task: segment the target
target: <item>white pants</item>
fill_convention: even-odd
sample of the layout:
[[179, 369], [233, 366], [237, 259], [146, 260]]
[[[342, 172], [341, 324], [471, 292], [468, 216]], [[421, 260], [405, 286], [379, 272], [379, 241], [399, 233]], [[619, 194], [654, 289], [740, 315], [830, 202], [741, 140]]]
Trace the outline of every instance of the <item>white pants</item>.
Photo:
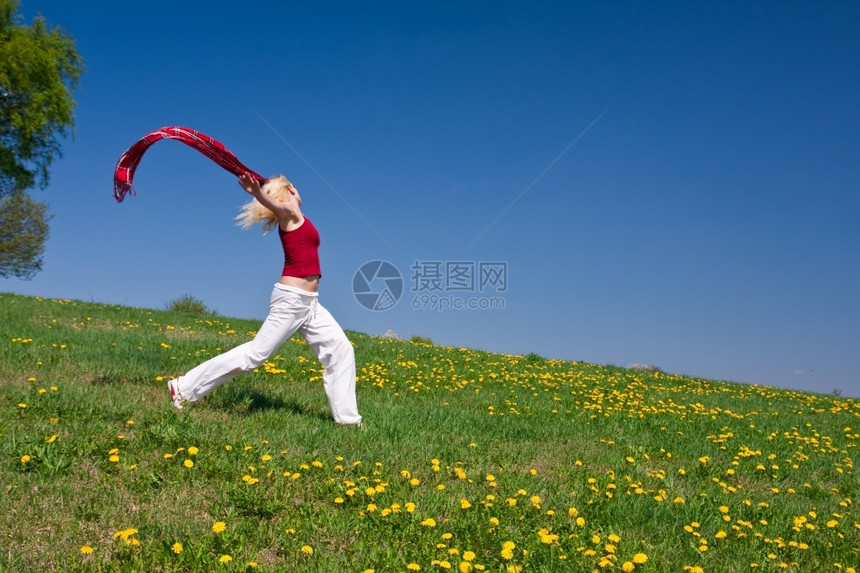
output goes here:
[[199, 365], [177, 379], [175, 384], [181, 398], [193, 402], [212, 392], [217, 387], [238, 375], [258, 368], [291, 336], [298, 331], [316, 354], [324, 369], [323, 376], [324, 388], [334, 421], [340, 424], [359, 424], [362, 418], [358, 413], [355, 390], [356, 373], [353, 347], [342, 329], [328, 311], [318, 303], [318, 294], [276, 283], [271, 296], [269, 313], [253, 340], [238, 346]]

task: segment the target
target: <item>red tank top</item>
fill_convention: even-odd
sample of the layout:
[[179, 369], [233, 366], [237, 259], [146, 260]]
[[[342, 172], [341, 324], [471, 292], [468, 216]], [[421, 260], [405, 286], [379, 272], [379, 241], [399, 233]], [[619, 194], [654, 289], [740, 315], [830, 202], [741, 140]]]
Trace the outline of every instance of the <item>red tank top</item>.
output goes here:
[[316, 275], [321, 275], [318, 251], [320, 240], [319, 233], [309, 219], [305, 218], [302, 224], [297, 228], [288, 232], [278, 229], [284, 252], [285, 260], [282, 275], [301, 278]]

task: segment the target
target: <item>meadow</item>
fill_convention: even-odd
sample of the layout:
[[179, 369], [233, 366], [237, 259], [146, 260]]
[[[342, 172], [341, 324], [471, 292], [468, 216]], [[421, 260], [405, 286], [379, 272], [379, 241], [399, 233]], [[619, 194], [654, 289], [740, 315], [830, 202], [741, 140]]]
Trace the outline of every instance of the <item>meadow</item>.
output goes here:
[[238, 378], [177, 414], [169, 403], [165, 382], [210, 356], [249, 339], [260, 322], [213, 316], [3, 294], [0, 300], [0, 571], [81, 571], [550, 572], [736, 572], [743, 571], [853, 572], [860, 568], [860, 516], [854, 505], [860, 490], [853, 460], [860, 442], [860, 400], [576, 362], [489, 353], [347, 332], [356, 349], [358, 398], [366, 429], [336, 426], [330, 418], [316, 358], [298, 336], [291, 339], [261, 369]]

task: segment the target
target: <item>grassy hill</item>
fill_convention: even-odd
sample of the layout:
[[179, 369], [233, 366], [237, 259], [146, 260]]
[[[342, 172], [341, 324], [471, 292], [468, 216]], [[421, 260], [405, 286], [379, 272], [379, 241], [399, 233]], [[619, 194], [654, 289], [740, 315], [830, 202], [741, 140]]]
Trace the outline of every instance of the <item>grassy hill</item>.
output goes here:
[[367, 430], [333, 425], [321, 386], [321, 368], [302, 339], [291, 338], [262, 369], [234, 380], [177, 415], [169, 404], [165, 382], [203, 360], [252, 337], [259, 322], [0, 293], [0, 571], [460, 571], [853, 571], [860, 562], [860, 516], [856, 506], [859, 487], [853, 461], [860, 443], [860, 402], [851, 399], [526, 356], [500, 355], [348, 333], [356, 348], [359, 404]]

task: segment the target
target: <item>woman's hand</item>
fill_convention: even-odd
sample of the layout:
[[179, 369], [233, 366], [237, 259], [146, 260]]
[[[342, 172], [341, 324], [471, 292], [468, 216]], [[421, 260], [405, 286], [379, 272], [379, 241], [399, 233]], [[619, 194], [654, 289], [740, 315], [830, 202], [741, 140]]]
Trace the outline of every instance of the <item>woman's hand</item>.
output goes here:
[[247, 172], [246, 172], [239, 176], [239, 185], [248, 193], [256, 197], [260, 194], [261, 190], [260, 186], [259, 181]]

